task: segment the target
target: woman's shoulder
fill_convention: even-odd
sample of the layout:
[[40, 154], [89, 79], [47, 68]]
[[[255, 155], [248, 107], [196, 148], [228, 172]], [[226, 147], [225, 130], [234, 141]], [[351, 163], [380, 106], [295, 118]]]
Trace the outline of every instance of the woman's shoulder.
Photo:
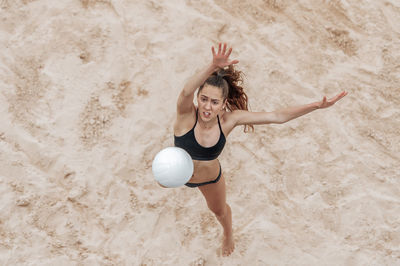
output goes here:
[[224, 131], [226, 134], [227, 135], [231, 132], [236, 125], [236, 110], [232, 111], [225, 111], [220, 115], [222, 127], [223, 127]]
[[232, 111], [224, 111], [222, 115], [221, 116], [224, 121], [229, 122], [234, 121], [236, 118], [240, 110], [234, 110]]
[[231, 111], [225, 111], [223, 115], [223, 121], [228, 125], [233, 128], [236, 126], [244, 124], [241, 122], [244, 120], [248, 120], [250, 119], [248, 118], [253, 116], [253, 113], [249, 111], [245, 110], [235, 110]]
[[193, 105], [192, 111], [187, 113], [181, 114], [177, 113], [174, 125], [174, 134], [178, 136], [190, 130], [194, 125], [196, 120], [197, 106]]

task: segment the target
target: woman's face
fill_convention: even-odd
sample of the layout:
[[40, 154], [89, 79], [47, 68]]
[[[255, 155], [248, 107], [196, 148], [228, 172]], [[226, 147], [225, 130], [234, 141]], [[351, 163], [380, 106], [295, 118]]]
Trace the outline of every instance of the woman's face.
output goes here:
[[222, 89], [217, 87], [206, 84], [198, 94], [198, 101], [199, 113], [202, 120], [206, 122], [215, 119], [220, 111], [225, 108], [226, 102], [226, 98], [224, 101], [222, 94]]

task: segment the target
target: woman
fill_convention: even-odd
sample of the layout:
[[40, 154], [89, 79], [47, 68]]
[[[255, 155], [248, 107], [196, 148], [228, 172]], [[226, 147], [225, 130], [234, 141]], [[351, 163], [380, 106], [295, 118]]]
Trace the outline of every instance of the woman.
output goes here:
[[[253, 129], [253, 125], [276, 123], [280, 124], [306, 114], [317, 109], [326, 108], [332, 105], [348, 93], [343, 92], [328, 101], [325, 96], [322, 101], [300, 106], [288, 108], [271, 112], [248, 112], [247, 96], [238, 84], [241, 80], [240, 72], [233, 70], [233, 65], [238, 63], [238, 60], [229, 61], [232, 48], [227, 51], [226, 46], [220, 43], [217, 54], [212, 46], [213, 61], [198, 73], [193, 76], [185, 85], [179, 96], [177, 104], [177, 116], [174, 129], [175, 146], [183, 148], [191, 155], [194, 165], [194, 172], [192, 177], [186, 185], [191, 188], [198, 188], [204, 196], [210, 210], [214, 213], [224, 229], [222, 244], [222, 254], [226, 256], [231, 254], [234, 249], [234, 243], [232, 233], [232, 221], [231, 208], [226, 202], [226, 194], [225, 181], [218, 158], [226, 142], [226, 138], [236, 126], [245, 125], [245, 132], [248, 127]], [[195, 91], [199, 88], [197, 97], [198, 107], [193, 103]]]

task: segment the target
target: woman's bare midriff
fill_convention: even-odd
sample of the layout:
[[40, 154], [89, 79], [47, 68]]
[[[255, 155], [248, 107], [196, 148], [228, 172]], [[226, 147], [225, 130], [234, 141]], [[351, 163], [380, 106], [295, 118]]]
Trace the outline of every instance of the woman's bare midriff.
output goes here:
[[187, 182], [191, 183], [201, 183], [210, 181], [215, 180], [218, 176], [220, 169], [220, 167], [218, 159], [213, 159], [215, 160], [207, 161], [203, 161], [193, 160], [194, 166], [194, 170], [192, 178]]

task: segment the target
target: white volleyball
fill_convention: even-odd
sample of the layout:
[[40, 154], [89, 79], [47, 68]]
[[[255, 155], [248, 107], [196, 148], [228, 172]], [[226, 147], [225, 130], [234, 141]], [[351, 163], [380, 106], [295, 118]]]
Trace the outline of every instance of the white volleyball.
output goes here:
[[156, 154], [156, 155], [152, 163], [152, 170], [154, 178], [162, 185], [166, 187], [178, 187], [183, 185], [189, 181], [193, 174], [194, 167], [192, 159], [188, 153], [184, 149], [177, 147], [167, 147]]

